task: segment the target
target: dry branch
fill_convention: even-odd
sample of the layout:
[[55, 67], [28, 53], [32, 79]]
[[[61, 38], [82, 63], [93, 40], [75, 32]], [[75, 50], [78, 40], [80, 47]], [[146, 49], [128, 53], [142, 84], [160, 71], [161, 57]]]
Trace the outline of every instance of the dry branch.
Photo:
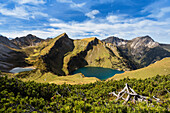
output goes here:
[[[148, 101], [152, 102], [152, 99], [148, 97], [137, 94], [130, 86], [126, 83], [124, 88], [119, 92], [118, 93], [117, 95], [115, 92], [108, 93], [111, 94], [117, 97], [116, 101], [120, 99], [126, 100], [124, 102], [125, 105], [129, 100], [131, 100], [135, 103], [137, 101], [142, 102], [140, 101], [144, 101], [148, 102]], [[154, 99], [158, 102], [160, 102], [160, 99], [153, 96]], [[123, 97], [126, 93], [128, 96], [127, 95], [126, 99]]]

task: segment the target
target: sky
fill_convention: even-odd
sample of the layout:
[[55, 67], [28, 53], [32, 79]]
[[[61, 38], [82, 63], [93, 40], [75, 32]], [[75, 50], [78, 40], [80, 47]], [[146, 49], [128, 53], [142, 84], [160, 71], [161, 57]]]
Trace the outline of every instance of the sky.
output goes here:
[[170, 0], [0, 0], [0, 34], [4, 36], [12, 38], [24, 36], [28, 34], [32, 34], [44, 39], [48, 37], [55, 37], [63, 33], [67, 33], [70, 38], [75, 39], [79, 39], [91, 37], [96, 37], [100, 39], [104, 39], [110, 36], [115, 36], [121, 38], [130, 40], [136, 37], [149, 35], [156, 41], [162, 43], [170, 43]]

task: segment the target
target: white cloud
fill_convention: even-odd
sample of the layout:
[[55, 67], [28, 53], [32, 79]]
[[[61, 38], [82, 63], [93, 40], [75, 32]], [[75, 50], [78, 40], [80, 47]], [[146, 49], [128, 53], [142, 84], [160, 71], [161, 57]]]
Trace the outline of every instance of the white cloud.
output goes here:
[[168, 19], [165, 21], [156, 21], [143, 18], [142, 17], [138, 18], [130, 18], [132, 19], [123, 18], [121, 15], [121, 22], [115, 23], [115, 21], [113, 21], [113, 23], [108, 22], [109, 19], [113, 18], [114, 20], [120, 18], [119, 16], [111, 15], [102, 20], [96, 18], [93, 20], [82, 22], [81, 23], [77, 22], [63, 23], [65, 22], [57, 23], [51, 23], [50, 26], [54, 28], [50, 29], [48, 29], [49, 32], [56, 33], [60, 31], [60, 33], [65, 32], [69, 34], [69, 36], [73, 37], [74, 38], [83, 38], [92, 36], [96, 36], [101, 39], [108, 37], [106, 36], [114, 35], [122, 38], [129, 39], [136, 38], [134, 37], [149, 35], [157, 41], [167, 43], [167, 38], [168, 38], [170, 43], [170, 39], [169, 39], [170, 35], [169, 30], [170, 32], [170, 23], [169, 23]]
[[13, 38], [24, 36], [29, 35], [27, 34], [32, 34], [37, 36], [41, 38], [46, 38], [50, 35], [52, 35], [48, 33], [50, 32], [46, 32], [41, 30], [25, 30], [23, 31], [15, 31], [8, 33], [10, 32], [4, 32], [0, 33], [4, 36], [5, 36]]
[[85, 2], [81, 3], [76, 3], [71, 0], [55, 0], [58, 2], [62, 3], [66, 3], [70, 4], [70, 7], [73, 8], [79, 8], [83, 7], [86, 3]]
[[[144, 17], [134, 18], [127, 19], [126, 16], [118, 15], [108, 15], [107, 17], [103, 19], [99, 18], [95, 18], [92, 20], [90, 20], [82, 22], [65, 22], [55, 18], [49, 18], [49, 24], [46, 24], [43, 29], [37, 30], [29, 30], [14, 32], [2, 32], [1, 30], [1, 34], [8, 37], [18, 37], [26, 35], [30, 33], [42, 38], [53, 37], [54, 37], [64, 32], [68, 34], [70, 38], [77, 39], [90, 37], [95, 36], [99, 38], [99, 39], [103, 39], [109, 36], [113, 35], [121, 38], [130, 39], [140, 36], [150, 35], [154, 40], [155, 40], [159, 42], [166, 43], [170, 42], [170, 38], [169, 40], [170, 34], [170, 25], [169, 21], [170, 19], [167, 19], [163, 21], [157, 21], [146, 19]], [[114, 21], [119, 21], [117, 22]]]
[[100, 13], [99, 10], [92, 10], [92, 11], [85, 14], [86, 16], [92, 19], [94, 19], [96, 14]]
[[148, 15], [148, 17], [157, 19], [162, 20], [166, 19], [168, 17], [169, 19], [170, 11], [170, 6], [167, 4], [170, 4], [170, 1], [168, 0], [159, 0], [157, 1], [156, 1], [153, 3], [145, 7], [144, 8], [141, 12], [142, 13], [147, 13], [145, 12], [149, 13], [147, 12], [151, 13]]
[[74, 3], [72, 3], [69, 5], [73, 8], [79, 8], [83, 7], [86, 3], [82, 3], [78, 4]]
[[2, 15], [11, 16], [18, 18], [24, 19], [28, 19], [29, 14], [25, 9], [24, 7], [16, 7], [13, 9], [9, 9], [2, 7], [0, 7], [0, 12]]
[[170, 13], [170, 7], [164, 7], [166, 8], [161, 8], [157, 13], [153, 13], [147, 17], [159, 18], [163, 17], [168, 13]]
[[14, 0], [14, 2], [17, 2], [19, 4], [35, 4], [35, 5], [39, 4], [43, 4], [47, 3], [43, 0]]
[[61, 20], [54, 18], [50, 18], [49, 21], [54, 22], [61, 22]]
[[66, 3], [72, 3], [74, 1], [70, 0], [56, 0], [57, 2]]
[[[146, 19], [142, 18], [132, 18], [130, 19], [122, 18], [121, 23], [111, 23], [107, 21], [107, 17], [103, 20], [99, 20], [101, 19], [96, 18], [93, 20], [86, 21], [82, 22], [73, 22], [65, 23], [61, 21], [59, 22], [53, 18], [50, 19], [51, 24], [49, 24], [48, 28], [46, 28], [39, 30], [29, 30], [31, 31], [26, 30], [21, 32], [15, 32], [5, 33], [1, 32], [2, 35], [10, 37], [17, 37], [26, 35], [30, 33], [36, 35], [41, 38], [54, 37], [64, 32], [66, 32], [69, 36], [71, 38], [77, 39], [90, 37], [95, 36], [99, 38], [99, 39], [103, 39], [109, 36], [113, 35], [121, 38], [130, 39], [140, 36], [150, 35], [153, 39], [159, 42], [166, 43], [170, 42], [170, 38], [169, 40], [170, 35], [169, 30], [170, 32], [170, 24], [168, 20], [160, 22]], [[116, 15], [111, 15], [114, 16]]]
[[30, 14], [34, 15], [32, 16], [37, 16], [48, 17], [48, 14], [41, 12], [34, 12]]
[[5, 8], [5, 5], [0, 5], [0, 12], [2, 15], [15, 17], [16, 18], [25, 19], [27, 20], [31, 18], [35, 19], [37, 16], [37, 18], [42, 17], [48, 17], [48, 14], [41, 12], [39, 10], [38, 11], [36, 7], [21, 5], [23, 6], [16, 6], [12, 9]]
[[110, 15], [112, 16], [107, 16], [106, 19], [107, 20], [112, 23], [113, 23], [121, 22], [121, 20], [118, 16]]

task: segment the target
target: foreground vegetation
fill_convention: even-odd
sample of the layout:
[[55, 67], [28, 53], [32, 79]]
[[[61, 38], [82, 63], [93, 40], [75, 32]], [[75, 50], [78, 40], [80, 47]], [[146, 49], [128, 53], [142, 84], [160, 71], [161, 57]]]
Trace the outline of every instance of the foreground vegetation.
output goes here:
[[[142, 112], [140, 113], [153, 112], [162, 112], [166, 113], [170, 112], [170, 94], [167, 92], [170, 91], [170, 74], [165, 76], [156, 76], [152, 78], [148, 78], [144, 80], [131, 79], [127, 78], [117, 81], [97, 82], [88, 84], [80, 85], [68, 85], [66, 84], [60, 85], [45, 83], [37, 83], [33, 81], [24, 82], [19, 80], [15, 78], [8, 79], [8, 77], [0, 77], [0, 100], [1, 98], [0, 105], [0, 112], [46, 112], [97, 112], [120, 112], [118, 113], [124, 112], [133, 113], [133, 112], [137, 113]], [[147, 96], [152, 98], [152, 96], [156, 96], [161, 99], [162, 102], [158, 103], [155, 101], [152, 103], [143, 102], [137, 103], [128, 102], [127, 104], [123, 105], [123, 101], [115, 101], [115, 97], [110, 96], [109, 93], [113, 91], [120, 91], [124, 86], [126, 82], [134, 89], [136, 93]]]

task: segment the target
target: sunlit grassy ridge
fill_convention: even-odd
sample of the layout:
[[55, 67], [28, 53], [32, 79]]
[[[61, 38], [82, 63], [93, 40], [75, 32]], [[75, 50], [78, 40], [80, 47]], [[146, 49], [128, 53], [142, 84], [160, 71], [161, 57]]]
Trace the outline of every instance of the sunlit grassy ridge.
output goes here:
[[170, 74], [170, 57], [166, 58], [165, 58], [152, 64], [147, 67], [132, 71], [128, 71], [124, 73], [120, 74], [116, 74], [116, 75], [108, 79], [108, 80], [113, 79], [117, 80], [128, 77], [131, 78], [136, 78], [140, 79], [139, 78], [143, 79], [155, 76], [159, 74], [160, 75], [166, 75]]
[[93, 49], [89, 50], [86, 57], [85, 58], [87, 61], [90, 67], [91, 66], [101, 67], [110, 68], [124, 70], [126, 70], [127, 69], [127, 65], [122, 57], [120, 57], [118, 52], [116, 48], [116, 46], [115, 48], [112, 44], [112, 48], [110, 45], [105, 45], [105, 43], [100, 43], [102, 44], [99, 44], [93, 47]]
[[53, 39], [48, 42], [47, 46], [46, 46], [41, 50], [40, 55], [44, 55], [49, 53], [50, 50], [55, 44], [58, 39], [65, 35], [65, 33], [62, 34]]

